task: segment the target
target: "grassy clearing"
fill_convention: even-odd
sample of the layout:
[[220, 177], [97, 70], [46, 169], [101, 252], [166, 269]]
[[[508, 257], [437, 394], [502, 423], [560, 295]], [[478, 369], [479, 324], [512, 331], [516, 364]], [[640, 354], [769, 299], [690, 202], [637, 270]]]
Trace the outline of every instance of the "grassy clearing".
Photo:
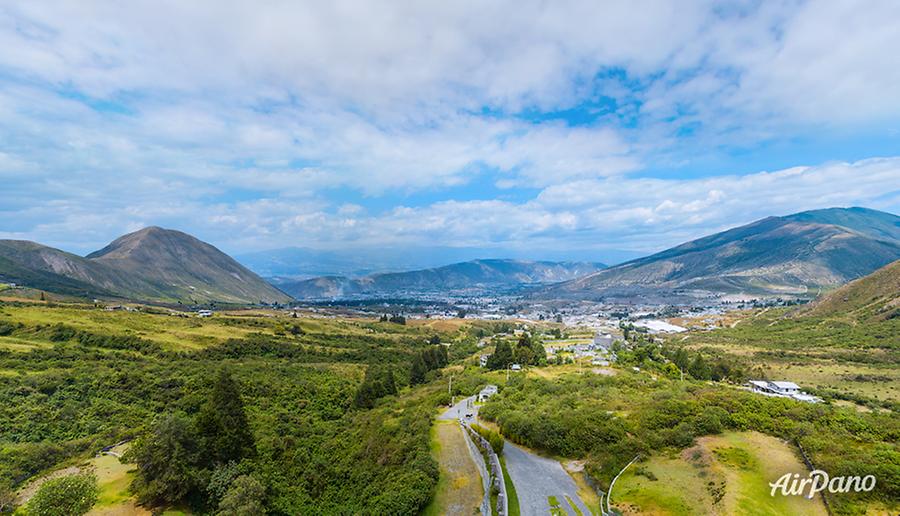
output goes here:
[[721, 435], [699, 438], [695, 447], [687, 449], [678, 456], [654, 456], [648, 461], [636, 464], [620, 478], [613, 493], [612, 504], [622, 509], [625, 514], [660, 514], [685, 515], [705, 513], [756, 515], [826, 515], [821, 499], [808, 500], [798, 496], [770, 496], [769, 484], [785, 473], [806, 474], [806, 469], [790, 445], [776, 438], [755, 432], [730, 432]]
[[480, 505], [484, 494], [479, 472], [471, 458], [461, 429], [457, 421], [436, 421], [431, 430], [430, 448], [433, 456], [440, 466], [440, 475], [434, 496], [423, 514], [428, 515], [471, 515]]

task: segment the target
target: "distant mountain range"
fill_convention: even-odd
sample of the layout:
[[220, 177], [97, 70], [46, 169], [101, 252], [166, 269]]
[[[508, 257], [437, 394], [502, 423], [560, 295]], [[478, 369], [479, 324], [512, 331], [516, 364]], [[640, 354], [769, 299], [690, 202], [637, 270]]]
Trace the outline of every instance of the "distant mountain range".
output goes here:
[[636, 293], [687, 290], [720, 293], [743, 293], [752, 295], [816, 293], [819, 289], [830, 289], [870, 273], [900, 257], [900, 216], [863, 208], [832, 208], [805, 212], [782, 217], [769, 217], [750, 224], [698, 239], [646, 257], [630, 261], [587, 276], [542, 289], [534, 294], [540, 297], [561, 298], [592, 298], [624, 296]]
[[84, 297], [110, 297], [148, 301], [193, 304], [214, 302], [248, 304], [291, 301], [289, 297], [214, 247], [182, 232], [150, 227], [120, 237], [102, 249], [83, 257], [28, 241], [0, 240], [0, 280], [60, 294]]
[[[292, 295], [297, 299], [318, 299], [420, 296], [434, 294], [488, 295], [503, 292], [525, 292], [537, 299], [608, 299], [648, 294], [665, 301], [667, 295], [720, 294], [771, 295], [812, 295], [835, 288], [900, 259], [900, 216], [863, 208], [833, 208], [764, 219], [703, 238], [651, 255], [608, 268], [600, 263], [588, 261], [530, 261], [510, 259], [481, 259], [402, 272], [383, 272], [357, 277], [331, 275], [302, 280], [281, 280], [274, 287], [218, 249], [182, 232], [151, 227], [120, 237], [102, 249], [83, 257], [28, 241], [0, 240], [0, 281], [73, 296], [115, 298], [168, 303], [201, 304], [213, 302], [245, 304], [289, 302]], [[283, 255], [281, 265], [270, 261], [278, 254], [268, 253], [265, 258], [273, 268], [269, 272], [297, 270], [293, 252]], [[368, 257], [360, 252], [357, 260], [343, 262], [348, 269], [364, 270]], [[394, 266], [424, 258], [411, 256], [397, 261]]]
[[271, 278], [280, 283], [286, 280], [300, 280], [325, 276], [341, 276], [349, 278], [357, 278], [378, 273], [410, 271], [440, 267], [450, 264], [488, 258], [529, 261], [618, 263], [639, 257], [641, 253], [618, 250], [577, 250], [562, 248], [539, 248], [531, 247], [524, 249], [436, 246], [369, 247], [334, 250], [324, 250], [296, 247], [282, 248], [235, 255], [235, 259], [264, 278]]
[[517, 288], [527, 285], [555, 283], [590, 274], [603, 269], [605, 265], [598, 263], [576, 262], [527, 261], [503, 259], [475, 260], [433, 268], [404, 272], [375, 274], [355, 279], [339, 276], [328, 276], [299, 281], [280, 283], [279, 288], [298, 299], [323, 299], [361, 297], [382, 297], [404, 295], [419, 295], [431, 293], [461, 293], [476, 294], [480, 292], [494, 292], [504, 289]]

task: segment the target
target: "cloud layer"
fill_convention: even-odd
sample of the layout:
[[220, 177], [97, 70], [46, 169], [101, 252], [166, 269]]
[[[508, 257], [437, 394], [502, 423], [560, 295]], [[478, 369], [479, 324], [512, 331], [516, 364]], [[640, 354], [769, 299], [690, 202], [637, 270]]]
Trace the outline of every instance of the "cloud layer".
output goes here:
[[[487, 246], [658, 249], [707, 232], [763, 216], [826, 206], [859, 204], [895, 211], [900, 207], [898, 153], [856, 154], [831, 144], [849, 135], [874, 133], [896, 145], [900, 135], [891, 129], [900, 119], [900, 8], [894, 2], [745, 2], [726, 7], [703, 2], [454, 2], [441, 4], [382, 2], [73, 2], [60, 1], [0, 7], [0, 46], [0, 59], [0, 237], [34, 239], [84, 252], [127, 230], [151, 223], [181, 228], [235, 251], [294, 245], [330, 247], [383, 244], [426, 244]], [[779, 155], [777, 172], [748, 171], [744, 156]], [[797, 140], [815, 152], [795, 151]]]

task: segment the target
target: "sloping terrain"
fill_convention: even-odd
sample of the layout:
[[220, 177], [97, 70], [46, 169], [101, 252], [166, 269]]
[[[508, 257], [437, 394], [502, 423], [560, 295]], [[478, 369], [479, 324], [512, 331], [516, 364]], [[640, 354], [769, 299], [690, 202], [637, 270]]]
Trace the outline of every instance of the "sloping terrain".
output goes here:
[[900, 259], [884, 267], [869, 275], [851, 282], [844, 286], [826, 295], [802, 309], [799, 314], [810, 316], [817, 316], [828, 317], [839, 316], [852, 318], [861, 322], [876, 320], [883, 320], [900, 317]]
[[596, 263], [529, 261], [493, 259], [464, 262], [435, 268], [404, 272], [375, 274], [356, 279], [339, 276], [329, 276], [281, 284], [283, 290], [298, 299], [310, 299], [333, 298], [362, 295], [392, 295], [412, 292], [417, 293], [463, 291], [497, 288], [510, 288], [524, 285], [559, 282], [585, 275], [601, 270], [604, 266]]
[[84, 258], [32, 242], [0, 240], [0, 280], [63, 294], [102, 297], [119, 297], [137, 300], [192, 303], [221, 302], [235, 303], [286, 302], [291, 299], [214, 247], [182, 232], [151, 227], [121, 237], [102, 249]]
[[799, 213], [784, 217], [770, 217], [736, 228], [689, 242], [647, 257], [631, 261], [594, 274], [545, 289], [539, 295], [565, 297], [591, 297], [617, 291], [660, 289], [693, 289], [713, 292], [763, 294], [801, 294], [820, 289], [829, 289], [869, 273], [900, 258], [900, 216], [859, 208], [835, 209]]

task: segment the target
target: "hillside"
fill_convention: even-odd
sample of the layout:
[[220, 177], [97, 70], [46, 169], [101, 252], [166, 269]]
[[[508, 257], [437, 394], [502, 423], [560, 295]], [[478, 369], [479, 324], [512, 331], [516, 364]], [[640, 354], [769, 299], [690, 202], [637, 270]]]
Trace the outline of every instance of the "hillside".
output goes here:
[[673, 290], [681, 289], [723, 293], [770, 294], [803, 294], [820, 289], [829, 289], [870, 273], [900, 257], [900, 216], [861, 208], [840, 209], [834, 208], [800, 213], [783, 217], [770, 217], [739, 227], [692, 241], [647, 257], [631, 261], [588, 276], [545, 289], [538, 295], [562, 297], [593, 297], [626, 292]]
[[404, 272], [375, 274], [356, 279], [339, 276], [329, 276], [294, 282], [290, 282], [279, 285], [283, 290], [298, 299], [313, 299], [437, 292], [446, 293], [464, 291], [471, 292], [518, 287], [523, 285], [542, 284], [564, 281], [595, 272], [603, 268], [603, 264], [578, 262], [557, 262], [493, 259], [489, 260], [476, 260], [427, 269]]
[[798, 312], [802, 315], [809, 316], [833, 317], [837, 316], [851, 318], [858, 321], [885, 320], [900, 317], [900, 259], [884, 267], [869, 275], [851, 282], [808, 305]]
[[63, 294], [99, 297], [117, 297], [148, 301], [193, 303], [220, 302], [235, 303], [286, 302], [291, 299], [214, 247], [184, 233], [151, 227], [121, 237], [101, 250], [82, 257], [35, 243], [22, 241], [0, 241], [0, 279]]

